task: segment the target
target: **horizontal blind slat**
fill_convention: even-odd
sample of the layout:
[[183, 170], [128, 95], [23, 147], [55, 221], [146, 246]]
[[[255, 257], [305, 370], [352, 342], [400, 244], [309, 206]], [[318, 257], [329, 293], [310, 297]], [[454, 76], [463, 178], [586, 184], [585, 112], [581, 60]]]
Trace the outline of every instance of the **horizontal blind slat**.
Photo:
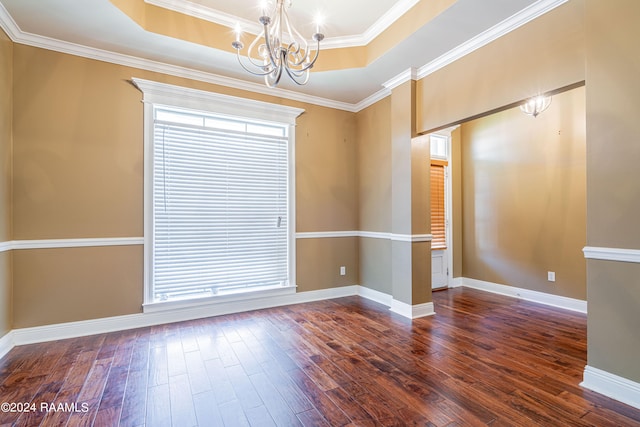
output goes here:
[[[161, 297], [207, 292], [226, 287], [246, 287], [282, 284], [288, 280], [287, 187], [288, 166], [287, 131], [285, 127], [280, 132], [273, 126], [246, 124], [245, 128], [275, 133], [271, 135], [203, 127], [195, 124], [208, 122], [236, 129], [242, 122], [224, 117], [199, 116], [180, 110], [180, 119], [193, 125], [156, 121], [154, 135], [154, 273], [154, 294]], [[170, 111], [162, 117], [172, 117]]]

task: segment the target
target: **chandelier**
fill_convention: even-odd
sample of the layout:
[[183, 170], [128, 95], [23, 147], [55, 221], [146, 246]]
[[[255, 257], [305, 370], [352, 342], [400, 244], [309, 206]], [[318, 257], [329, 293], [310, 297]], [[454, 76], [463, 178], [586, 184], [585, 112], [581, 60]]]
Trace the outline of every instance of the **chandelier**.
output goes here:
[[529, 99], [525, 103], [520, 106], [521, 111], [528, 115], [535, 117], [547, 109], [551, 103], [551, 97], [549, 96], [540, 95]]
[[267, 7], [262, 7], [262, 15], [258, 20], [263, 27], [262, 31], [258, 34], [249, 46], [246, 55], [246, 66], [242, 59], [240, 51], [244, 48], [241, 38], [241, 29], [236, 25], [236, 38], [232, 45], [236, 50], [238, 60], [241, 66], [248, 72], [254, 75], [263, 76], [266, 85], [272, 88], [277, 86], [284, 72], [298, 85], [303, 85], [308, 82], [310, 71], [318, 58], [321, 42], [325, 36], [319, 32], [319, 23], [316, 24], [316, 31], [311, 38], [315, 43], [314, 48], [310, 48], [306, 40], [290, 23], [287, 10], [291, 5], [291, 0], [277, 0], [269, 16], [267, 12]]

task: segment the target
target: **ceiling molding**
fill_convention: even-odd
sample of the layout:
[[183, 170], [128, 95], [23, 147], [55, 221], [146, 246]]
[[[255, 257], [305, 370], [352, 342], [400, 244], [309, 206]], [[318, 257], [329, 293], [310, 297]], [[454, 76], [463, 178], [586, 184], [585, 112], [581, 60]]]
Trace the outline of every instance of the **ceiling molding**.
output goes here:
[[427, 76], [501, 37], [537, 18], [567, 2], [569, 0], [540, 0], [507, 19], [462, 44], [418, 69], [417, 76], [418, 80]]
[[13, 42], [22, 32], [16, 23], [6, 9], [0, 1], [0, 26], [11, 39]]
[[413, 80], [417, 80], [417, 70], [414, 68], [409, 68], [381, 85], [388, 90], [392, 90], [404, 83]]
[[[243, 31], [257, 36], [262, 30], [262, 26], [255, 22], [213, 9], [189, 0], [178, 2], [174, 0], [144, 0], [145, 3], [180, 13], [228, 27], [233, 30], [238, 22]], [[330, 49], [365, 46], [377, 37], [397, 20], [417, 4], [421, 0], [400, 0], [367, 29], [364, 33], [337, 37], [326, 37], [322, 44], [323, 49]]]
[[264, 85], [179, 66], [84, 46], [64, 41], [58, 40], [21, 31], [13, 19], [0, 2], [0, 25], [6, 32], [13, 42], [59, 52], [110, 63], [204, 82], [208, 83], [261, 94], [352, 112], [356, 112], [355, 104], [336, 101], [329, 99], [305, 94], [281, 88], [275, 89], [269, 88]]
[[402, 16], [417, 4], [421, 0], [401, 0], [392, 7], [369, 28], [363, 34], [350, 36], [336, 37], [332, 37], [328, 38], [323, 41], [323, 47], [328, 49], [366, 46], [370, 43]]
[[415, 75], [411, 74], [415, 69], [406, 70], [393, 78], [382, 84], [383, 88], [355, 105], [357, 112], [372, 105], [390, 94], [392, 89], [405, 82], [410, 79], [419, 80], [439, 70], [472, 52], [501, 37], [552, 10], [568, 1], [569, 0], [541, 0], [535, 3], [470, 40], [462, 44], [418, 69]]
[[308, 95], [285, 89], [271, 89], [263, 85], [238, 79], [141, 58], [89, 47], [33, 34], [22, 31], [0, 2], [0, 26], [7, 34], [13, 42], [111, 63], [185, 78], [266, 95], [352, 112], [358, 112], [389, 95], [392, 89], [411, 79], [418, 80], [423, 78], [546, 13], [567, 2], [569, 0], [540, 0], [497, 25], [416, 70], [412, 68], [385, 82], [380, 90], [359, 102], [354, 104]]
[[391, 89], [384, 88], [361, 101], [355, 104], [355, 112], [359, 112], [381, 100], [392, 94], [391, 93]]
[[238, 23], [243, 31], [256, 35], [262, 31], [262, 27], [257, 20], [255, 22], [216, 10], [188, 0], [184, 0], [180, 2], [173, 0], [144, 0], [145, 3], [149, 4], [175, 12], [187, 15], [228, 27], [233, 31]]

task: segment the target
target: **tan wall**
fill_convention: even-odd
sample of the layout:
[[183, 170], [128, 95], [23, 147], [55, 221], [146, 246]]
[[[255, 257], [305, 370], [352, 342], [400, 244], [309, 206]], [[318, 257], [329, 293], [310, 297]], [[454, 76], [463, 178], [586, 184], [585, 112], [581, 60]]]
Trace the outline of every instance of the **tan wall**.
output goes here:
[[453, 278], [462, 277], [463, 254], [463, 220], [462, 213], [464, 209], [462, 194], [462, 170], [463, 172], [462, 156], [461, 128], [459, 127], [451, 132], [451, 152], [449, 168], [449, 172], [451, 175], [451, 195], [452, 199], [451, 203], [452, 207], [451, 218], [451, 239], [453, 247], [453, 263], [452, 270]]
[[422, 133], [454, 124], [481, 114], [527, 98], [538, 93], [558, 89], [584, 80], [584, 0], [572, 0], [551, 11], [419, 81], [417, 92], [417, 132]]
[[[13, 44], [0, 28], [0, 95], [0, 144], [0, 243], [11, 240], [11, 161], [12, 139], [12, 114], [13, 92], [12, 88], [13, 54]], [[0, 338], [11, 329], [12, 303], [11, 254], [7, 252], [0, 252]]]
[[[582, 251], [586, 241], [586, 218], [585, 91], [582, 87], [555, 96], [549, 109], [534, 119], [515, 108], [462, 124], [462, 204], [463, 232], [462, 275], [466, 277], [558, 295], [586, 300], [586, 265]], [[556, 272], [556, 282], [547, 282], [547, 271]]]
[[373, 105], [357, 113], [358, 162], [359, 176], [359, 229], [364, 231], [391, 232], [391, 130], [390, 126], [391, 108], [391, 97], [386, 97]]
[[[297, 239], [297, 277], [298, 291], [308, 291], [359, 284], [359, 250], [357, 237], [342, 237], [338, 238]], [[340, 266], [346, 267], [346, 276], [340, 276]]]
[[0, 339], [13, 328], [12, 314], [13, 314], [12, 287], [12, 253], [7, 251], [3, 252], [0, 252]]
[[[29, 239], [99, 237], [142, 237], [143, 211], [143, 117], [142, 94], [127, 81], [132, 77], [141, 78], [304, 108], [307, 112], [299, 119], [296, 133], [297, 231], [335, 231], [356, 229], [357, 223], [357, 171], [354, 167], [356, 151], [354, 114], [246, 92], [72, 56], [21, 45], [14, 45], [14, 219], [14, 239]], [[29, 250], [15, 251], [14, 270], [15, 328], [140, 312], [143, 288], [141, 247], [112, 247], [114, 248]], [[304, 244], [297, 260], [299, 277], [303, 278], [299, 291], [335, 286], [313, 271], [335, 272], [335, 260], [316, 256], [329, 244], [336, 253], [348, 252], [338, 238], [317, 244], [317, 250], [311, 250]], [[357, 280], [357, 248], [344, 263], [348, 264], [349, 280]], [[102, 298], [106, 284], [129, 299]], [[98, 273], [94, 279], [90, 274], [91, 268], [77, 267], [79, 256]]]
[[140, 312], [143, 299], [143, 250], [142, 246], [127, 246], [119, 247], [108, 247], [22, 250], [13, 251], [14, 275], [15, 290], [14, 295], [14, 328], [20, 328], [130, 314]]
[[[391, 97], [387, 97], [356, 114], [358, 144], [359, 196], [359, 230], [366, 231], [390, 233], [391, 229], [391, 124]], [[359, 238], [360, 285], [391, 295], [391, 240], [371, 238]]]
[[355, 114], [312, 105], [304, 105], [305, 111], [297, 120], [296, 137], [296, 226], [298, 232], [308, 232], [354, 230], [358, 230], [358, 173], [357, 164], [358, 146], [356, 137]]
[[[312, 105], [304, 105], [305, 113], [298, 118], [296, 132], [296, 228], [298, 232], [341, 231], [358, 230], [358, 171], [357, 164], [358, 146], [356, 136], [355, 114]], [[359, 277], [358, 264], [358, 247], [356, 238], [322, 238], [318, 239], [298, 239], [296, 246], [297, 260], [296, 264], [298, 291], [306, 291], [358, 284]], [[347, 274], [340, 277], [340, 266], [345, 266]]]
[[[640, 126], [638, 102], [640, 95], [638, 72], [640, 68], [637, 41], [640, 37], [640, 2], [633, 0], [621, 0], [614, 2], [587, 0], [586, 16], [587, 44], [586, 66], [587, 72], [586, 110], [587, 122], [587, 176], [588, 182], [587, 201], [587, 242], [589, 246], [632, 249], [640, 250], [640, 229], [638, 222], [640, 207]], [[589, 300], [588, 331], [588, 365], [640, 382], [640, 366], [637, 361], [640, 350], [640, 335], [637, 330], [640, 323], [640, 264], [589, 260], [587, 277]]]

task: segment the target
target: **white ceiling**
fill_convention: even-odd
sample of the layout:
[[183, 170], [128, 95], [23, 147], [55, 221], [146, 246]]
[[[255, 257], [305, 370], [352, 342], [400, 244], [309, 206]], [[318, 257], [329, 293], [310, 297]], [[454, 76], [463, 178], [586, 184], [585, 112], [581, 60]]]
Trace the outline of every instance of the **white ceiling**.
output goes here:
[[[279, 88], [267, 90], [260, 85], [260, 79], [246, 74], [238, 65], [234, 54], [145, 31], [107, 0], [0, 0], [0, 26], [17, 42], [129, 65], [136, 64], [153, 69], [163, 68], [170, 72], [225, 84], [237, 85], [239, 79], [249, 83], [247, 88], [288, 97], [310, 97], [320, 104], [335, 103], [349, 110], [373, 97], [383, 89], [382, 85], [410, 68], [430, 70], [478, 47], [561, 4], [567, 0], [459, 0], [445, 11], [365, 68], [318, 72], [314, 72], [307, 86], [298, 86], [283, 80]], [[336, 45], [351, 44], [381, 30], [401, 11], [418, 0], [294, 0], [290, 12], [292, 21], [308, 22], [319, 9], [327, 21], [323, 29], [329, 43], [333, 39]], [[208, 14], [212, 20], [234, 15], [239, 20], [255, 20], [259, 13], [258, 0], [145, 0], [153, 3], [164, 2], [175, 8], [191, 8], [199, 13]]]

